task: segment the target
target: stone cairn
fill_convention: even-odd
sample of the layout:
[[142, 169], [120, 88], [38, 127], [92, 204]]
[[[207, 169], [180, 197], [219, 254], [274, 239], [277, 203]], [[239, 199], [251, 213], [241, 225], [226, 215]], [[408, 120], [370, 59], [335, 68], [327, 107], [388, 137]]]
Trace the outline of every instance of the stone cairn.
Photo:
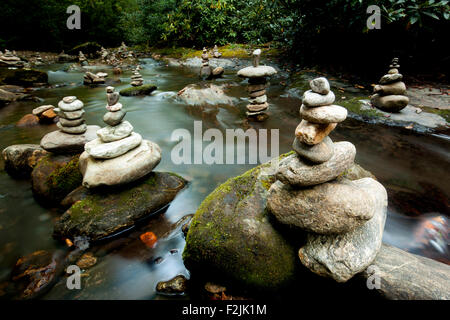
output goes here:
[[382, 77], [379, 82], [381, 84], [374, 86], [374, 95], [370, 98], [373, 105], [381, 110], [389, 112], [399, 112], [408, 105], [409, 99], [406, 95], [406, 88], [405, 83], [401, 81], [403, 77], [399, 72], [400, 67], [398, 58], [394, 58], [391, 63], [390, 68], [387, 74]]
[[222, 55], [223, 54], [219, 52], [217, 45], [215, 45], [213, 49], [213, 57], [216, 58], [220, 58]]
[[238, 76], [249, 79], [249, 84], [247, 88], [250, 97], [249, 101], [250, 103], [247, 107], [247, 117], [251, 120], [264, 121], [268, 117], [266, 113], [268, 109], [269, 105], [267, 101], [266, 90], [265, 90], [268, 86], [267, 77], [272, 76], [278, 72], [271, 66], [263, 66], [259, 65], [260, 61], [261, 50], [258, 49], [253, 52], [253, 66], [244, 68], [238, 71]]
[[93, 73], [88, 71], [89, 72], [86, 72], [83, 78], [84, 81], [82, 82], [86, 85], [93, 85], [104, 84], [106, 80], [105, 78], [109, 75], [108, 74], [104, 72], [99, 72], [96, 74]]
[[85, 66], [89, 65], [89, 64], [86, 57], [81, 50], [80, 52], [79, 50], [79, 54], [78, 59], [81, 66]]
[[151, 172], [159, 163], [161, 159], [161, 150], [159, 146], [151, 141], [145, 140], [137, 133], [133, 132], [133, 126], [127, 121], [122, 121], [126, 114], [122, 109], [122, 105], [119, 101], [120, 95], [115, 91], [114, 87], [107, 87], [107, 104], [106, 109], [108, 110], [103, 119], [107, 126], [97, 131], [98, 138], [90, 142], [85, 145], [85, 151], [80, 157], [80, 169], [83, 175], [83, 185], [88, 188], [91, 188], [103, 185], [111, 186], [129, 183], [145, 176]]
[[281, 223], [300, 228], [307, 236], [306, 243], [299, 251], [299, 257], [303, 265], [319, 275], [330, 277], [339, 282], [344, 282], [365, 269], [370, 265], [381, 247], [387, 208], [387, 192], [381, 184], [370, 177], [351, 181], [351, 172], [355, 167], [354, 160], [357, 148], [351, 143], [346, 141], [334, 143], [328, 136], [338, 123], [346, 120], [347, 112], [345, 108], [334, 105], [335, 97], [326, 78], [317, 78], [310, 82], [311, 90], [305, 92], [300, 112], [303, 119], [295, 131], [296, 136], [293, 145], [295, 153], [281, 160], [276, 175], [277, 181], [270, 187], [267, 205], [270, 211]]
[[137, 66], [133, 73], [133, 74], [131, 77], [131, 85], [135, 87], [138, 87], [143, 85], [144, 84], [144, 80], [142, 76], [139, 71], [141, 67]]
[[95, 137], [95, 132], [100, 128], [97, 126], [87, 126], [83, 117], [85, 112], [83, 108], [84, 104], [74, 96], [66, 96], [58, 104], [58, 108], [54, 108], [53, 110], [59, 118], [57, 125], [60, 131], [53, 131], [44, 136], [41, 141], [41, 147], [47, 151], [55, 153], [78, 153], [84, 150], [84, 144], [94, 139]]
[[109, 55], [109, 52], [103, 47], [101, 47], [101, 49], [99, 53], [102, 60], [103, 61], [105, 61], [106, 62]]
[[210, 78], [212, 71], [210, 66], [209, 65], [209, 55], [205, 46], [203, 49], [203, 52], [201, 56], [202, 62], [202, 66], [200, 72], [200, 76], [202, 79], [206, 79]]
[[24, 67], [24, 63], [20, 58], [16, 56], [15, 52], [12, 52], [6, 49], [5, 48], [5, 53], [0, 52], [0, 66], [11, 67], [16, 67], [20, 68]]

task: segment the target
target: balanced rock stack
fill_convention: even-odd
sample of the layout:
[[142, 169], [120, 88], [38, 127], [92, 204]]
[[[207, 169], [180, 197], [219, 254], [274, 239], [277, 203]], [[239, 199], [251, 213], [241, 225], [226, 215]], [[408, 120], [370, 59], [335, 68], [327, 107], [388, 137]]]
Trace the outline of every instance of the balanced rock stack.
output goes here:
[[78, 57], [80, 65], [82, 66], [86, 66], [89, 65], [89, 64], [86, 57], [85, 56], [82, 52], [83, 51], [79, 51], [79, 57]]
[[293, 148], [296, 153], [287, 157], [280, 161], [275, 183], [270, 187], [267, 205], [271, 213], [282, 223], [299, 228], [307, 234], [306, 244], [299, 250], [299, 257], [303, 265], [318, 275], [334, 278], [337, 282], [344, 282], [365, 269], [372, 263], [381, 247], [383, 232], [387, 209], [387, 193], [383, 186], [372, 178], [365, 178], [353, 181], [342, 177], [343, 173], [349, 173], [354, 164], [356, 149], [352, 143], [346, 141], [334, 143], [327, 134], [346, 118], [347, 112], [345, 108], [332, 105], [334, 97], [325, 78], [318, 78], [310, 82], [312, 90], [305, 93], [301, 112], [303, 119], [296, 132]]
[[103, 61], [107, 61], [107, 56], [108, 58], [109, 52], [103, 47], [101, 47], [101, 49], [99, 53], [101, 57], [101, 58]]
[[91, 85], [104, 84], [106, 80], [105, 79], [108, 75], [107, 73], [101, 72], [94, 74], [88, 71], [88, 72], [85, 73], [83, 83], [86, 85]]
[[131, 77], [131, 85], [135, 87], [141, 86], [144, 84], [144, 80], [142, 76], [139, 72], [139, 66], [137, 66]]
[[408, 105], [409, 99], [406, 95], [406, 88], [405, 83], [401, 81], [403, 77], [399, 72], [400, 65], [398, 63], [398, 58], [394, 58], [390, 66], [390, 69], [387, 74], [383, 76], [380, 80], [380, 84], [374, 87], [374, 94], [371, 99], [372, 104], [376, 107], [384, 111], [391, 112], [399, 112]]
[[104, 185], [110, 186], [124, 184], [137, 180], [145, 176], [153, 170], [159, 163], [161, 159], [161, 150], [158, 145], [150, 141], [142, 139], [141, 135], [133, 132], [133, 126], [127, 121], [122, 121], [126, 114], [122, 109], [122, 105], [119, 101], [120, 95], [114, 91], [113, 87], [107, 87], [107, 104], [106, 109], [108, 110], [103, 119], [107, 126], [97, 131], [98, 138], [90, 142], [85, 145], [85, 152], [80, 155], [80, 169], [83, 175], [83, 185], [88, 188], [92, 188]]
[[2, 53], [0, 50], [0, 66], [13, 67], [18, 67], [20, 68], [24, 66], [24, 62], [18, 57], [15, 54], [15, 52], [10, 52], [9, 50], [5, 49], [5, 53]]
[[247, 89], [250, 97], [249, 101], [250, 103], [247, 107], [247, 117], [252, 120], [263, 121], [268, 117], [266, 113], [268, 109], [269, 105], [267, 101], [266, 90], [268, 86], [267, 77], [272, 76], [278, 72], [271, 66], [259, 66], [261, 51], [259, 48], [253, 52], [253, 66], [244, 68], [238, 71], [238, 76], [249, 79], [249, 84]]
[[[53, 109], [59, 118], [57, 125], [60, 131], [53, 131], [44, 136], [41, 141], [41, 147], [47, 151], [55, 153], [77, 153], [82, 152], [84, 148], [84, 144], [94, 139], [95, 137], [95, 132], [100, 128], [97, 126], [87, 126], [83, 117], [85, 112], [83, 109], [84, 104], [74, 96], [68, 96], [58, 103], [58, 108]], [[49, 108], [45, 111], [51, 110], [52, 106], [43, 106]]]
[[212, 71], [210, 66], [209, 65], [209, 55], [206, 48], [204, 46], [203, 51], [203, 52], [201, 56], [202, 60], [202, 66], [200, 72], [200, 77], [203, 79], [207, 79], [211, 77]]
[[219, 52], [217, 45], [215, 45], [213, 49], [213, 57], [216, 58], [220, 58], [222, 55], [223, 54]]

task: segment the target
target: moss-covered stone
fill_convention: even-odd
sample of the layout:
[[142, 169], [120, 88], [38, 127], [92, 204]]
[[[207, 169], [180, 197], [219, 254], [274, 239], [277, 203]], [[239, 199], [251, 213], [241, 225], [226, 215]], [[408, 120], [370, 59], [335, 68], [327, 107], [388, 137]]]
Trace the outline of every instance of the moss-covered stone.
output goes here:
[[122, 230], [133, 226], [135, 222], [163, 208], [171, 202], [179, 191], [186, 185], [186, 181], [182, 178], [170, 173], [157, 172], [153, 172], [143, 180], [130, 184], [116, 188], [110, 188], [99, 190], [93, 192], [83, 188], [84, 190], [77, 190], [78, 196], [74, 197], [76, 201], [61, 217], [61, 218], [56, 224], [54, 230], [54, 236], [58, 238], [69, 238], [73, 239], [76, 236], [86, 236], [94, 241], [116, 233]]
[[37, 83], [48, 83], [48, 77], [47, 73], [39, 70], [27, 69], [16, 69], [0, 68], [0, 84], [4, 84], [24, 86], [31, 86]]
[[158, 88], [155, 85], [151, 84], [146, 84], [144, 85], [135, 87], [131, 87], [123, 89], [118, 93], [123, 96], [140, 96], [149, 95]]
[[[189, 270], [203, 274], [207, 273], [227, 280], [231, 280], [247, 288], [267, 290], [276, 290], [282, 288], [301, 275], [300, 268], [300, 263], [297, 257], [297, 250], [303, 238], [303, 234], [297, 231], [294, 239], [288, 232], [279, 232], [284, 228], [276, 223], [266, 208], [268, 190], [275, 180], [276, 166], [271, 166], [270, 162], [254, 168], [239, 176], [228, 180], [207, 196], [198, 209], [194, 216], [186, 238], [186, 245], [183, 255], [184, 263]], [[355, 165], [355, 169], [349, 170], [351, 179], [358, 179], [371, 174]], [[280, 155], [280, 160], [292, 153]]]
[[79, 155], [72, 156], [66, 155], [59, 155], [49, 154], [41, 159], [37, 164], [31, 173], [32, 183], [32, 189], [35, 197], [46, 205], [52, 207], [57, 207], [63, 198], [72, 191], [82, 184], [82, 176], [78, 167]]

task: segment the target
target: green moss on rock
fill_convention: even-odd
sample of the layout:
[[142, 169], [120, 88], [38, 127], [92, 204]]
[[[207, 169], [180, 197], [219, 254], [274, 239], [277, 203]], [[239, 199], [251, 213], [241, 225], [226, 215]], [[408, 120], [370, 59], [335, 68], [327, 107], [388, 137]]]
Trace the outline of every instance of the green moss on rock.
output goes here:
[[146, 84], [144, 85], [135, 87], [131, 87], [123, 89], [118, 93], [123, 96], [136, 96], [149, 95], [158, 88], [155, 85], [151, 84]]

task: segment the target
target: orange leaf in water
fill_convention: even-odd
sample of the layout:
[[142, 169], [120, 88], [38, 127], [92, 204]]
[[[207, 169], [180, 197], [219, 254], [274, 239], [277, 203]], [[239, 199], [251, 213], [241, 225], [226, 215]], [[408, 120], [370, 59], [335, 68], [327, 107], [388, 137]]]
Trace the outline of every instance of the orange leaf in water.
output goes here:
[[140, 235], [140, 240], [148, 247], [152, 249], [157, 241], [157, 238], [155, 234], [152, 232], [147, 232]]

